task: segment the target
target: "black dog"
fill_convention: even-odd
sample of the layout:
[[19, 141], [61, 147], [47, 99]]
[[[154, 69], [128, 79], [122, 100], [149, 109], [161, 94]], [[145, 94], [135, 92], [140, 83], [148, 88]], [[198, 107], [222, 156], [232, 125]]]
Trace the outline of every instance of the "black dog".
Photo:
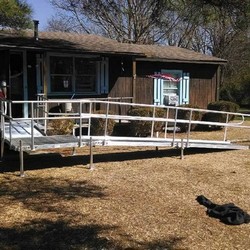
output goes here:
[[201, 196], [197, 196], [196, 200], [200, 203], [199, 204], [203, 205], [208, 208], [207, 209], [207, 214], [211, 217], [218, 218], [222, 222], [229, 225], [239, 225], [245, 223], [249, 223], [250, 221], [250, 215], [248, 214], [240, 208], [231, 203], [220, 205], [213, 203], [203, 195], [199, 195]]
[[52, 117], [59, 116], [57, 115], [53, 115], [53, 113], [62, 113], [63, 110], [62, 105], [63, 104], [59, 104], [59, 105], [53, 107], [49, 109], [49, 116]]

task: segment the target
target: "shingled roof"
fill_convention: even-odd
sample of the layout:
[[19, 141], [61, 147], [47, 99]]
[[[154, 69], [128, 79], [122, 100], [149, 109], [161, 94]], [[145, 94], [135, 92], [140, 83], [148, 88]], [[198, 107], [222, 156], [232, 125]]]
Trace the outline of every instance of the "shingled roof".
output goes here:
[[[140, 51], [145, 55], [147, 60], [156, 61], [164, 61], [179, 62], [204, 63], [225, 64], [227, 61], [223, 59], [212, 56], [207, 55], [200, 53], [187, 49], [174, 46], [151, 45], [150, 45], [138, 45]], [[143, 60], [145, 59], [140, 59]]]
[[172, 46], [148, 45], [144, 45], [121, 43], [115, 40], [92, 34], [81, 34], [61, 32], [40, 32], [38, 40], [34, 39], [33, 32], [29, 30], [18, 34], [11, 32], [0, 32], [0, 48], [18, 48], [47, 51], [52, 51], [78, 53], [92, 53], [104, 55], [129, 55], [133, 56], [139, 60], [171, 61], [187, 62], [192, 63], [208, 63], [219, 64], [224, 63], [227, 61], [219, 58], [198, 53], [191, 50], [181, 48]]

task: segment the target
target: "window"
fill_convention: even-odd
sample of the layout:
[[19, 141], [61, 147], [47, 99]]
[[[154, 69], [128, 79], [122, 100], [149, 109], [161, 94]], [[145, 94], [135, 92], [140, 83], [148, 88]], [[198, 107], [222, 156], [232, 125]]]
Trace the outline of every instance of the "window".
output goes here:
[[75, 82], [76, 92], [95, 92], [96, 78], [96, 61], [87, 60], [83, 58], [75, 58], [75, 68], [76, 78]]
[[178, 94], [178, 83], [180, 82], [176, 82], [169, 80], [163, 80], [163, 94]]
[[93, 57], [65, 56], [56, 56], [50, 55], [50, 73], [49, 77], [50, 81], [49, 92], [55, 94], [93, 94], [106, 93], [108, 85], [108, 69], [107, 65], [108, 61], [104, 58]]
[[[177, 105], [188, 104], [189, 102], [189, 73], [182, 72], [181, 70], [161, 70], [161, 72], [156, 74], [156, 76], [159, 75], [154, 80], [154, 104], [157, 105]], [[166, 79], [165, 75], [169, 75], [171, 77], [168, 79]], [[161, 73], [164, 77], [160, 77]]]
[[178, 87], [179, 81], [166, 80], [162, 80], [163, 88], [163, 104], [166, 105], [173, 105], [175, 106], [179, 104]]
[[50, 57], [50, 82], [51, 92], [72, 92], [73, 90], [72, 82], [73, 76], [73, 61], [71, 57], [64, 57], [52, 56], [54, 57]]

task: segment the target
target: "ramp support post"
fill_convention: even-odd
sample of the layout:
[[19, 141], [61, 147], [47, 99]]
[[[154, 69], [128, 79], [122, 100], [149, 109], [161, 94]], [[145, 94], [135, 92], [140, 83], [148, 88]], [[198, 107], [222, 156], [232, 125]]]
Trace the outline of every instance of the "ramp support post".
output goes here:
[[20, 167], [20, 176], [23, 177], [25, 176], [24, 172], [23, 159], [23, 145], [22, 140], [20, 140], [19, 145], [19, 153]]
[[1, 130], [1, 156], [0, 154], [1, 161], [3, 159], [4, 151], [4, 140], [3, 133]]
[[93, 157], [93, 143], [92, 138], [91, 136], [89, 141], [90, 151], [90, 163], [89, 168], [90, 170], [94, 170]]
[[181, 141], [181, 159], [184, 159], [184, 142], [182, 138]]
[[73, 147], [72, 152], [73, 157], [75, 154], [76, 156], [76, 147]]

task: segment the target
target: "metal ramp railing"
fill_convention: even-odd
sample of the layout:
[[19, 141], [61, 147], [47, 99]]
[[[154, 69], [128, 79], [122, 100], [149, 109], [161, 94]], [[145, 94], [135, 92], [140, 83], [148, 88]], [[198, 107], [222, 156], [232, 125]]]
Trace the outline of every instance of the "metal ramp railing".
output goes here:
[[[232, 143], [227, 139], [228, 129], [238, 128], [245, 129], [249, 129], [250, 125], [245, 123], [245, 119], [250, 116], [246, 114], [180, 107], [151, 105], [94, 99], [58, 99], [48, 100], [42, 97], [38, 100], [34, 101], [14, 101], [6, 100], [1, 102], [2, 111], [5, 104], [7, 104], [8, 112], [6, 113], [1, 111], [1, 158], [4, 154], [3, 147], [4, 143], [7, 143], [11, 149], [20, 152], [20, 170], [23, 165], [23, 151], [30, 151], [49, 148], [62, 147], [72, 147], [73, 149], [77, 147], [90, 146], [90, 158], [93, 159], [92, 150], [92, 145], [113, 146], [138, 146], [173, 147], [180, 148], [182, 157], [185, 148], [195, 147], [206, 148], [231, 149], [247, 149], [250, 147]], [[128, 124], [135, 122], [142, 122], [150, 124], [150, 132], [147, 137], [111, 135], [108, 134], [108, 123], [110, 119], [120, 124], [125, 122]], [[63, 135], [54, 135], [48, 136], [49, 125], [52, 120], [67, 120], [74, 121], [76, 127], [79, 131], [78, 136], [73, 133], [67, 136]], [[212, 126], [218, 126], [224, 128], [221, 139], [202, 138], [198, 139], [192, 138], [192, 132], [191, 128], [193, 125]], [[192, 115], [194, 112], [201, 113], [213, 113], [225, 115], [225, 122], [220, 122], [194, 120]], [[12, 117], [12, 104], [28, 104], [29, 118], [18, 117]], [[74, 108], [70, 113], [57, 113], [48, 111], [50, 106], [56, 105], [59, 103], [71, 103]], [[120, 113], [121, 110], [135, 109], [133, 108], [146, 108], [151, 110], [152, 112], [146, 116], [133, 116], [126, 113]], [[95, 119], [102, 119], [104, 128], [102, 135], [93, 135], [92, 130], [91, 123]], [[26, 124], [29, 128], [29, 133], [24, 136], [11, 133], [17, 124]], [[178, 133], [178, 126], [185, 124], [186, 129], [186, 133], [182, 134]], [[188, 116], [184, 118], [178, 118], [178, 112], [184, 111], [188, 111]], [[165, 115], [158, 117], [156, 113], [157, 109], [161, 109]], [[156, 124], [161, 123], [163, 128], [161, 131], [156, 131]], [[229, 120], [231, 116], [236, 116], [239, 120], [233, 122]], [[98, 114], [94, 108], [98, 106], [100, 109]], [[90, 166], [94, 163], [90, 161]], [[39, 129], [41, 133], [38, 135]]]

